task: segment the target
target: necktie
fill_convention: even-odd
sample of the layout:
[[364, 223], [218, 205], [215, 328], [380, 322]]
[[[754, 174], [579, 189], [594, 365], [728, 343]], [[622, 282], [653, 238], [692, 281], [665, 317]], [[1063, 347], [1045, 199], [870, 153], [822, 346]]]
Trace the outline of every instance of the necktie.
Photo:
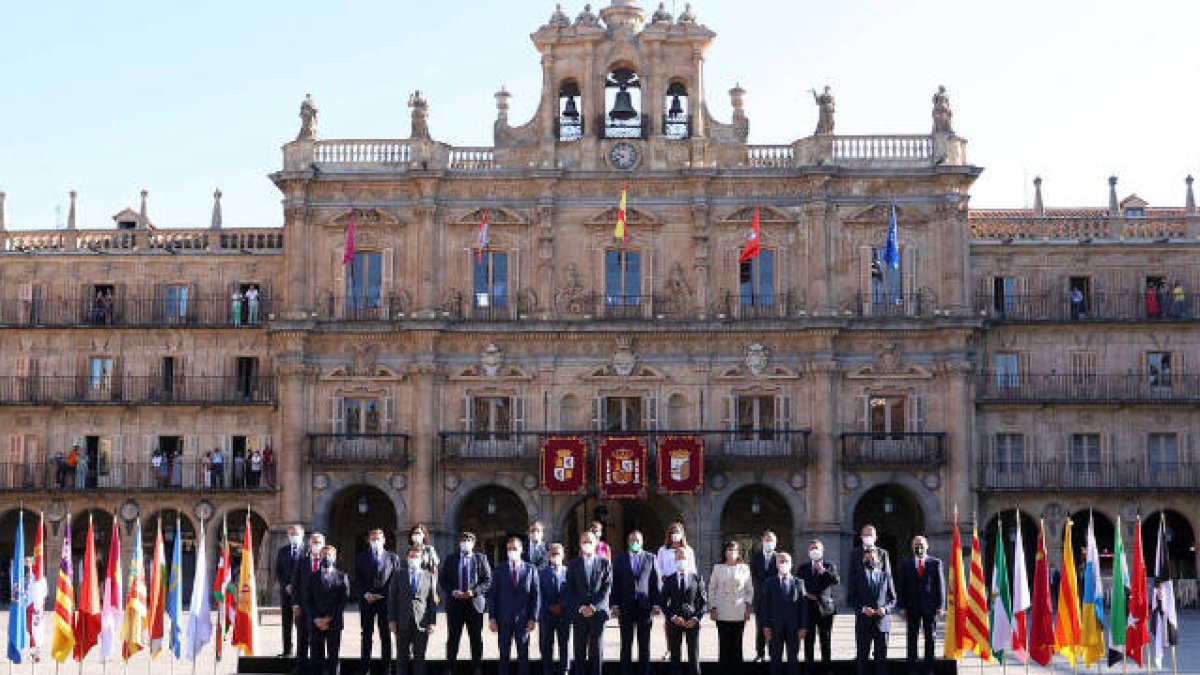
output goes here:
[[460, 591], [467, 591], [467, 581], [469, 577], [469, 558], [464, 557], [460, 572]]
[[314, 573], [318, 571], [319, 567], [318, 559], [314, 558], [313, 557], [311, 561], [312, 565], [312, 570]]
[[783, 585], [784, 591], [786, 596], [791, 596], [792, 586], [790, 575], [783, 578]]
[[556, 572], [557, 590], [561, 592], [564, 581], [564, 574], [561, 569]]
[[416, 572], [410, 572], [410, 592], [415, 596], [416, 588]]
[[924, 571], [924, 563], [923, 559], [918, 559], [918, 573], [919, 577], [923, 577]]
[[293, 545], [290, 550], [290, 555], [293, 560], [297, 557], [297, 547]]
[[514, 563], [510, 565], [511, 571], [511, 578], [513, 587], [516, 588], [517, 586], [517, 571], [516, 564]]
[[635, 554], [631, 556], [632, 571], [635, 577], [638, 576], [640, 567], [639, 562], [639, 556]]

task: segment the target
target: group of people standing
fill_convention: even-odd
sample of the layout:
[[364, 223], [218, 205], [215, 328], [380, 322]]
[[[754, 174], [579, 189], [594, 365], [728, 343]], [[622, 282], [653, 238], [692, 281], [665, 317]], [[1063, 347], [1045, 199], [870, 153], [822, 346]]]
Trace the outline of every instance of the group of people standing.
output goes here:
[[525, 540], [515, 536], [505, 541], [505, 559], [492, 562], [475, 548], [476, 535], [465, 531], [458, 534], [456, 550], [440, 559], [424, 526], [415, 525], [398, 553], [387, 551], [382, 530], [368, 532], [369, 548], [355, 559], [353, 582], [336, 568], [337, 552], [316, 532], [305, 543], [301, 526], [289, 527], [289, 542], [276, 555], [276, 574], [283, 602], [283, 657], [292, 655], [294, 625], [299, 674], [337, 675], [343, 610], [352, 599], [358, 604], [361, 621], [361, 673], [368, 673], [375, 632], [381, 643], [381, 657], [391, 673], [394, 635], [399, 675], [425, 675], [427, 645], [443, 603], [448, 624], [446, 652], [447, 672], [456, 673], [462, 633], [467, 633], [473, 674], [481, 673], [484, 624], [498, 639], [499, 675], [511, 673], [514, 650], [519, 675], [530, 673], [529, 643], [537, 630], [544, 675], [599, 675], [604, 658], [604, 632], [610, 619], [618, 622], [621, 673], [649, 675], [651, 668], [650, 638], [655, 617], [661, 616], [673, 672], [698, 674], [701, 625], [707, 616], [716, 626], [720, 666], [736, 667], [743, 662], [743, 634], [752, 614], [755, 618], [755, 660], [768, 661], [771, 674], [800, 671], [799, 645], [811, 673], [818, 642], [823, 670], [830, 673], [832, 626], [837, 611], [836, 588], [846, 579], [848, 606], [854, 611], [858, 673], [876, 672], [884, 673], [891, 613], [898, 611], [908, 624], [907, 657], [915, 664], [919, 638], [924, 637], [924, 666], [933, 673], [935, 625], [944, 616], [945, 580], [941, 561], [928, 554], [928, 541], [921, 535], [912, 540], [913, 555], [893, 570], [887, 551], [877, 546], [875, 528], [866, 524], [843, 575], [825, 556], [825, 547], [818, 538], [807, 543], [807, 561], [794, 561], [791, 553], [778, 550], [776, 534], [764, 530], [757, 548], [743, 556], [737, 541], [726, 541], [707, 581], [701, 576], [681, 523], [671, 523], [657, 553], [645, 550], [642, 532], [629, 531], [624, 551], [614, 555], [602, 538], [603, 526], [595, 521], [578, 537], [579, 555], [568, 561], [563, 543], [547, 543], [543, 523], [534, 521]]

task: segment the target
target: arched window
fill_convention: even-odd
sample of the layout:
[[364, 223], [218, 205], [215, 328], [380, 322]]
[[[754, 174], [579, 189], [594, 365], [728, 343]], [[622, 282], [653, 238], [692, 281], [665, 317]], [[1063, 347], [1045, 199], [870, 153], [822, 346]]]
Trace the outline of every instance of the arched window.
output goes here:
[[580, 111], [582, 105], [580, 88], [575, 80], [564, 80], [560, 87], [558, 99], [557, 130], [557, 137], [559, 141], [572, 141], [580, 139], [583, 134], [583, 117]]
[[664, 108], [666, 112], [663, 117], [663, 135], [668, 138], [677, 140], [689, 138], [691, 134], [691, 126], [690, 109], [687, 88], [682, 82], [674, 81], [667, 88]]
[[604, 134], [605, 138], [640, 138], [643, 134], [643, 119], [641, 101], [640, 81], [636, 72], [630, 68], [621, 66], [613, 69], [606, 78], [605, 97]]

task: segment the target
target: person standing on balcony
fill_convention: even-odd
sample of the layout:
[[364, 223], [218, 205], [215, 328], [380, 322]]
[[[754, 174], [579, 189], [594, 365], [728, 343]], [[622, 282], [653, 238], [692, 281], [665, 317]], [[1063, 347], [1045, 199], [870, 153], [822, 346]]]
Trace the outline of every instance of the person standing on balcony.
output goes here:
[[155, 482], [157, 487], [161, 488], [165, 486], [165, 479], [166, 475], [165, 462], [161, 449], [156, 449], [152, 455], [151, 460], [151, 467]]
[[233, 481], [232, 485], [235, 489], [245, 487], [246, 471], [246, 461], [244, 453], [239, 453], [235, 452], [233, 459]]
[[260, 303], [260, 293], [256, 286], [252, 286], [246, 291], [245, 298], [248, 316], [248, 325], [255, 325], [258, 323]]
[[1186, 304], [1186, 295], [1181, 282], [1177, 279], [1172, 287], [1171, 296], [1172, 300], [1171, 305], [1171, 316], [1175, 318], [1181, 318], [1185, 316]]
[[211, 455], [210, 471], [211, 473], [211, 486], [219, 489], [224, 487], [224, 456], [220, 449], [214, 449]]
[[212, 473], [211, 469], [212, 461], [212, 452], [205, 452], [202, 458], [201, 463], [202, 483], [203, 487], [207, 489], [212, 487]]
[[232, 322], [234, 326], [242, 326], [242, 309], [243, 297], [240, 291], [235, 288], [230, 297], [230, 305]]
[[251, 452], [249, 459], [249, 487], [257, 488], [261, 485], [261, 481], [263, 466], [262, 454], [256, 449]]
[[1080, 319], [1084, 311], [1085, 297], [1082, 289], [1077, 286], [1071, 289], [1069, 296], [1071, 320], [1076, 320]]
[[1161, 307], [1158, 300], [1158, 290], [1153, 283], [1148, 283], [1145, 292], [1145, 297], [1146, 313], [1149, 318], [1159, 318], [1161, 315]]
[[272, 446], [268, 443], [262, 454], [262, 462], [266, 487], [274, 487], [276, 478], [275, 471], [276, 471], [274, 453]]
[[[77, 447], [72, 449], [76, 454], [76, 463], [72, 475], [77, 489], [82, 489], [87, 488], [89, 467], [88, 457], [86, 453], [79, 453]], [[70, 462], [70, 457], [67, 461]]]

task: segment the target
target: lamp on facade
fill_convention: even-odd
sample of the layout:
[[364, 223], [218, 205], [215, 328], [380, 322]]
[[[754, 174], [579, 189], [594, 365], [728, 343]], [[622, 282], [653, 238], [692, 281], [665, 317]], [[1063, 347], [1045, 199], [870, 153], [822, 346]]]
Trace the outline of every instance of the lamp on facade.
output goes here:
[[360, 515], [364, 515], [368, 512], [369, 508], [368, 500], [364, 495], [358, 499], [357, 506], [358, 511]]
[[884, 496], [882, 504], [884, 514], [891, 514], [895, 512], [896, 504], [895, 499], [890, 496]]
[[497, 510], [497, 502], [494, 496], [489, 496], [487, 500], [485, 508], [488, 516], [492, 516], [496, 514]]
[[761, 513], [762, 507], [760, 499], [758, 495], [754, 495], [751, 502], [750, 507], [751, 513], [757, 516]]

